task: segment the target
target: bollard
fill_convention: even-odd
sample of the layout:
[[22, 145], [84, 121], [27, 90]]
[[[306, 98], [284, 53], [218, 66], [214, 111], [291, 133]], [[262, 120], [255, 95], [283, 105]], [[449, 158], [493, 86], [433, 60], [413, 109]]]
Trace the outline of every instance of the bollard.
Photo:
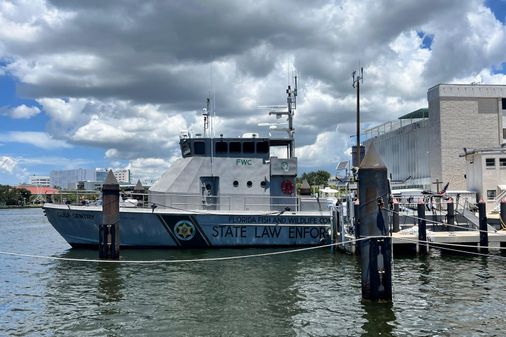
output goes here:
[[[480, 246], [479, 251], [484, 253], [488, 253], [488, 229], [486, 213], [486, 205], [483, 199], [482, 198], [478, 204], [479, 218], [480, 241]], [[481, 248], [484, 247], [486, 248]]]
[[393, 204], [393, 217], [392, 215], [393, 221], [393, 232], [399, 232], [400, 228], [400, 224], [399, 217], [400, 208], [399, 201], [396, 199], [394, 199]]
[[373, 145], [370, 145], [366, 154], [362, 161], [358, 174], [359, 182], [359, 231], [361, 238], [374, 237], [359, 242], [361, 264], [362, 286], [362, 298], [366, 300], [381, 301], [392, 301], [392, 282], [391, 278], [392, 264], [392, 242], [387, 225], [389, 224], [387, 211], [383, 208], [385, 200], [389, 199], [387, 168], [380, 158]]
[[453, 200], [452, 198], [449, 198], [447, 204], [447, 224], [446, 228], [447, 232], [449, 230], [453, 231], [454, 227], [453, 227], [455, 219], [455, 212]]
[[419, 242], [418, 243], [417, 248], [418, 253], [422, 255], [426, 255], [427, 254], [428, 246], [426, 242], [427, 240], [426, 230], [425, 207], [424, 201], [420, 199], [418, 203], [417, 209], [418, 225], [418, 238]]
[[120, 196], [119, 191], [119, 185], [111, 170], [110, 169], [102, 188], [102, 223], [99, 227], [99, 257], [109, 259], [119, 259], [119, 200]]
[[502, 229], [506, 229], [506, 198], [502, 198], [500, 204], [500, 216], [499, 218], [501, 223], [501, 227]]

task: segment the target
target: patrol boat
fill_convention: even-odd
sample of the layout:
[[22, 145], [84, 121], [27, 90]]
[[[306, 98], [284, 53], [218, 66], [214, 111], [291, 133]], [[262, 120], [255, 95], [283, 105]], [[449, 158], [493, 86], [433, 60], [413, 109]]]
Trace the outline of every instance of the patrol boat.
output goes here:
[[[296, 189], [297, 159], [294, 154], [294, 137], [293, 118], [296, 107], [297, 83], [295, 78], [295, 87], [287, 89], [287, 105], [282, 111], [278, 105], [275, 110], [268, 113], [279, 118], [286, 117], [288, 123], [285, 137], [260, 137], [256, 134], [247, 134], [237, 138], [213, 137], [208, 132], [210, 119], [209, 108], [203, 109], [204, 123], [204, 137], [187, 132], [181, 132], [179, 143], [182, 157], [175, 161], [148, 191], [148, 202], [139, 207], [120, 207], [120, 217], [119, 222], [121, 247], [168, 248], [267, 246], [303, 246], [320, 245], [328, 242], [330, 230], [330, 210], [325, 200], [298, 197]], [[102, 206], [46, 203], [43, 208], [50, 223], [72, 247], [98, 247], [99, 225], [102, 221]], [[276, 147], [286, 154], [283, 158], [271, 155]]]

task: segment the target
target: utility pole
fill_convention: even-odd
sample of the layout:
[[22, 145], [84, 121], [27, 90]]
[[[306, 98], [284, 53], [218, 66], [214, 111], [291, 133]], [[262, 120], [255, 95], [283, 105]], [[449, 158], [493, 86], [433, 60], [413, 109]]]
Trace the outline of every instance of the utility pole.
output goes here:
[[363, 82], [363, 67], [360, 68], [360, 72], [357, 76], [357, 71], [353, 71], [352, 75], [353, 81], [352, 85], [356, 90], [357, 94], [356, 111], [356, 137], [357, 141], [356, 146], [356, 161], [353, 166], [359, 167], [361, 160], [360, 133], [360, 82], [364, 83]]

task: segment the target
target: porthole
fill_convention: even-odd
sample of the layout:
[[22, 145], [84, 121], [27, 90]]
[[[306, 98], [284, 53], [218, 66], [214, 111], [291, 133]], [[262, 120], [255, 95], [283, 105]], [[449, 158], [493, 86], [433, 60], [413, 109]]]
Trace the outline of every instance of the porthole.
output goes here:
[[236, 179], [233, 183], [234, 188], [235, 187], [238, 187], [239, 184], [237, 180]]
[[263, 188], [265, 188], [267, 184], [265, 180], [260, 182], [260, 186]]
[[247, 187], [250, 188], [252, 187], [252, 182], [250, 181], [247, 182]]

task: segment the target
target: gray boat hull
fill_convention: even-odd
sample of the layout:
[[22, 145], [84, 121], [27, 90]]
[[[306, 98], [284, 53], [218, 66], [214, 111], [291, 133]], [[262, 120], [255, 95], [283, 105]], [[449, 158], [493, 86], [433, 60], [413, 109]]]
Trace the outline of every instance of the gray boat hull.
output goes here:
[[[330, 223], [330, 212], [324, 212], [224, 212], [192, 211], [177, 211], [165, 209], [124, 208], [120, 209], [120, 243], [121, 247], [138, 248], [188, 248], [266, 246], [311, 246], [324, 244], [329, 242]], [[102, 207], [90, 206], [77, 206], [46, 204], [44, 210], [49, 222], [72, 247], [98, 247], [99, 227], [102, 221]]]

